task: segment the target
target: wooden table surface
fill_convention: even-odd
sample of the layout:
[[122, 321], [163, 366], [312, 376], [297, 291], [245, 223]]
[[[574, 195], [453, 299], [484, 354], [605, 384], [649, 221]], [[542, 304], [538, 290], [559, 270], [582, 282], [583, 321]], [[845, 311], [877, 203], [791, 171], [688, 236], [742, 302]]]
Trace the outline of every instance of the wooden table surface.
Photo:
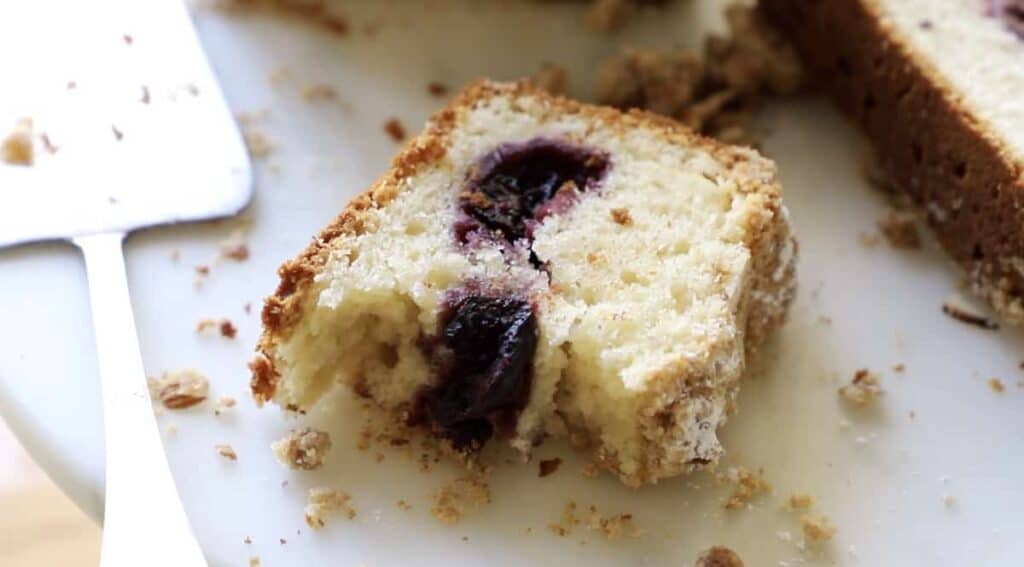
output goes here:
[[77, 566], [94, 566], [98, 564], [100, 536], [101, 530], [60, 491], [28, 456], [4, 422], [0, 419], [0, 514], [0, 562], [4, 567]]

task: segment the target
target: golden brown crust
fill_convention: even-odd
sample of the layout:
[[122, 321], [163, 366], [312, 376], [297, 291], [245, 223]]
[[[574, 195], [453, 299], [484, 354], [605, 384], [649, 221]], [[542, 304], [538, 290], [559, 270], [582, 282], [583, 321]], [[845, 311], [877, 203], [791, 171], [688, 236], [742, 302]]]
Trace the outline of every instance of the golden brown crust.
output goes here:
[[1004, 142], [966, 108], [958, 91], [879, 17], [880, 9], [875, 0], [831, 0], [827, 2], [808, 2], [804, 0], [766, 0], [761, 3], [768, 16], [790, 35], [810, 68], [846, 112], [864, 128], [883, 158], [883, 166], [923, 211], [943, 246], [971, 277], [974, 290], [989, 301], [1010, 322], [1024, 324], [1024, 160], [1007, 149]]
[[643, 128], [653, 131], [668, 143], [700, 148], [708, 152], [722, 166], [744, 176], [750, 176], [759, 182], [742, 191], [763, 191], [766, 187], [778, 198], [773, 166], [754, 152], [725, 145], [698, 135], [672, 119], [644, 111], [632, 110], [627, 113], [608, 107], [600, 107], [552, 95], [525, 82], [502, 83], [480, 80], [470, 85], [447, 106], [431, 117], [424, 132], [411, 140], [392, 163], [392, 167], [365, 192], [353, 199], [333, 222], [321, 231], [298, 257], [283, 264], [279, 270], [280, 283], [274, 294], [266, 299], [262, 314], [264, 331], [257, 345], [257, 355], [249, 365], [252, 372], [251, 390], [258, 403], [272, 399], [280, 376], [274, 365], [275, 345], [288, 337], [302, 313], [313, 278], [327, 261], [336, 239], [372, 231], [367, 210], [383, 208], [405, 189], [403, 182], [423, 169], [441, 163], [444, 159], [449, 135], [458, 122], [459, 116], [483, 102], [501, 96], [515, 98], [527, 96], [539, 101], [552, 114], [578, 114], [620, 131]]

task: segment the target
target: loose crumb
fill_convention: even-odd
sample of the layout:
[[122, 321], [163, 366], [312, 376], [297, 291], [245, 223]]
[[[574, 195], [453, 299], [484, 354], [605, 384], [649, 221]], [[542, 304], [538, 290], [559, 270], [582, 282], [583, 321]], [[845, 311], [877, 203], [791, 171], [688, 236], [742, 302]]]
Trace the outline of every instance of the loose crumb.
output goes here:
[[351, 505], [351, 496], [343, 491], [330, 489], [323, 487], [310, 488], [305, 509], [305, 518], [307, 525], [316, 530], [325, 527], [327, 518], [331, 515], [340, 511], [350, 520], [355, 518], [357, 514], [355, 509]]
[[899, 363], [892, 366], [892, 370], [897, 373], [904, 373], [906, 369], [905, 365], [903, 363]]
[[551, 63], [545, 62], [539, 71], [534, 74], [530, 79], [535, 86], [552, 94], [559, 95], [563, 95], [566, 93], [568, 84], [568, 73], [564, 67]]
[[247, 127], [243, 126], [243, 138], [251, 156], [255, 158], [263, 158], [269, 156], [276, 147], [263, 133], [252, 126]]
[[457, 524], [466, 514], [484, 504], [489, 504], [491, 500], [490, 489], [487, 483], [482, 479], [476, 476], [469, 476], [459, 478], [437, 490], [434, 496], [433, 514], [440, 522], [451, 525]]
[[204, 318], [197, 322], [196, 329], [196, 333], [203, 333], [209, 330], [216, 329], [223, 338], [234, 339], [237, 335], [237, 329], [229, 319], [225, 318], [216, 319], [208, 318]]
[[249, 567], [260, 567], [261, 564], [260, 559], [258, 556], [254, 556], [249, 558]]
[[616, 208], [611, 210], [611, 216], [614, 222], [623, 226], [631, 226], [633, 223], [633, 219], [628, 209], [624, 208]]
[[214, 408], [214, 414], [218, 416], [225, 412], [229, 409], [235, 407], [236, 403], [235, 398], [228, 396], [221, 396], [217, 401]]
[[248, 536], [242, 541], [246, 544], [252, 544], [252, 540], [251, 537]]
[[552, 474], [557, 471], [562, 462], [561, 458], [554, 458], [547, 460], [541, 460], [539, 463], [539, 477], [543, 478]]
[[755, 498], [770, 490], [770, 485], [764, 480], [762, 468], [755, 473], [750, 471], [743, 467], [734, 467], [729, 470], [726, 478], [735, 485], [734, 491], [725, 504], [725, 508], [729, 510], [739, 509], [746, 506]]
[[947, 494], [943, 496], [942, 501], [946, 508], [951, 508], [955, 506], [956, 502], [956, 498], [951, 495]]
[[207, 378], [195, 370], [190, 369], [175, 371], [169, 371], [164, 373], [159, 380], [152, 380], [150, 384], [151, 394], [162, 403], [165, 408], [174, 410], [185, 409], [196, 405], [202, 402], [207, 398], [209, 391], [209, 382]]
[[440, 98], [448, 94], [449, 88], [444, 84], [436, 81], [432, 81], [427, 84], [427, 92], [432, 96]]
[[1005, 390], [1005, 386], [1003, 382], [998, 378], [992, 378], [988, 380], [988, 385], [991, 390], [997, 393], [1003, 393]]
[[124, 135], [122, 131], [115, 125], [111, 125], [111, 129], [113, 134], [116, 141], [120, 141], [123, 139]]
[[193, 268], [198, 276], [205, 276], [209, 275], [211, 270], [208, 265], [200, 264], [202, 265], [197, 265]]
[[602, 533], [607, 540], [612, 541], [625, 537], [629, 537], [633, 538], [638, 537], [644, 533], [636, 525], [633, 514], [627, 513], [614, 514], [606, 517], [600, 515], [595, 506], [589, 506], [589, 513], [590, 511], [587, 527], [592, 530]]
[[384, 130], [394, 142], [402, 142], [406, 137], [406, 130], [400, 121], [396, 118], [389, 118], [384, 125]]
[[307, 427], [297, 430], [293, 430], [284, 438], [272, 444], [272, 449], [277, 460], [289, 468], [296, 470], [314, 470], [320, 468], [323, 464], [324, 460], [332, 445], [330, 435], [326, 432]]
[[397, 501], [397, 505], [400, 510], [407, 511], [411, 510], [413, 508], [411, 504], [409, 504], [406, 500], [402, 499], [401, 499]]
[[877, 376], [865, 369], [859, 369], [855, 374], [850, 384], [844, 385], [838, 389], [838, 393], [843, 400], [860, 407], [864, 407], [870, 404], [884, 392], [879, 383]]
[[714, 546], [699, 555], [694, 567], [744, 567], [744, 563], [737, 553], [728, 548], [720, 546]]
[[178, 430], [177, 426], [174, 424], [167, 424], [165, 428], [165, 432], [167, 436], [173, 436], [177, 434]]
[[[758, 11], [749, 6], [735, 4], [728, 7], [725, 14], [729, 30], [726, 36], [710, 36], [701, 54], [677, 48], [662, 51], [628, 48], [602, 62], [598, 72], [597, 94], [599, 102], [625, 109], [642, 108], [678, 119], [699, 132], [736, 144], [757, 145], [757, 139], [747, 128], [750, 117], [765, 95], [783, 95], [797, 92], [803, 84], [804, 75], [797, 53], [774, 28], [762, 20]], [[622, 18], [615, 13], [631, 10], [630, 3], [609, 1], [592, 9], [596, 12], [601, 9], [605, 21], [616, 22]]]
[[805, 493], [797, 493], [790, 496], [785, 503], [785, 508], [791, 510], [803, 510], [808, 509], [814, 504], [814, 497]]
[[564, 506], [558, 522], [554, 522], [548, 525], [548, 529], [557, 535], [564, 537], [570, 534], [575, 526], [579, 525], [580, 521], [576, 514], [577, 504], [572, 500], [568, 500]]
[[33, 122], [31, 118], [23, 118], [18, 120], [11, 132], [5, 137], [0, 145], [0, 157], [2, 161], [10, 165], [31, 166], [34, 162], [34, 154], [32, 141], [33, 131]]
[[302, 98], [307, 102], [311, 103], [323, 101], [333, 100], [337, 99], [338, 94], [336, 89], [332, 86], [327, 84], [319, 83], [306, 86], [302, 92]]
[[830, 540], [836, 533], [837, 529], [830, 519], [822, 515], [814, 516], [807, 514], [801, 517], [801, 526], [806, 539], [813, 542], [824, 542]]
[[899, 249], [921, 249], [921, 239], [918, 231], [913, 213], [887, 209], [878, 220], [877, 225], [881, 233], [892, 247]]
[[237, 461], [237, 454], [231, 446], [227, 444], [220, 444], [215, 446], [217, 453], [223, 457], [231, 461]]
[[246, 236], [242, 231], [238, 230], [233, 232], [226, 238], [219, 243], [219, 256], [241, 262], [247, 260], [250, 255], [250, 250], [246, 241]]

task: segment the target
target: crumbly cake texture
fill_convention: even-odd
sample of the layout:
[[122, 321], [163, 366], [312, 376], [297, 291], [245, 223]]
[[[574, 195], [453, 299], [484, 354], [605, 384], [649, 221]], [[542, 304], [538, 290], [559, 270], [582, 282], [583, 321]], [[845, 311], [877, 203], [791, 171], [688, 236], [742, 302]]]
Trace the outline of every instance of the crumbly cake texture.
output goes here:
[[807, 2], [800, 0], [762, 0], [762, 9], [793, 39], [811, 73], [819, 78], [843, 109], [864, 128], [881, 156], [883, 166], [923, 213], [942, 245], [970, 277], [974, 292], [989, 301], [1007, 322], [1024, 324], [1024, 96], [1024, 37], [1014, 33], [1010, 12], [1002, 20], [980, 0], [842, 0]]
[[[626, 113], [552, 96], [523, 82], [504, 84], [482, 81], [469, 87], [428, 122], [425, 132], [408, 142], [387, 173], [356, 199], [295, 259], [280, 267], [281, 283], [263, 309], [264, 331], [252, 364], [252, 392], [258, 402], [272, 401], [289, 410], [305, 411], [339, 381], [398, 416], [416, 415], [418, 398], [437, 381], [437, 365], [426, 346], [436, 342], [452, 292], [470, 285], [512, 289], [528, 299], [536, 316], [536, 347], [530, 364], [528, 393], [510, 429], [501, 433], [524, 456], [545, 437], [569, 434], [590, 449], [598, 462], [630, 485], [641, 485], [714, 463], [722, 452], [715, 433], [731, 409], [748, 354], [782, 322], [794, 292], [795, 245], [780, 196], [775, 166], [752, 150], [725, 146], [697, 135], [667, 118], [639, 111]], [[587, 148], [609, 160], [599, 188], [576, 193], [572, 205], [534, 225], [530, 250], [492, 240], [461, 247], [454, 236], [464, 182], [496, 148], [540, 139]], [[616, 208], [628, 211], [629, 223], [616, 222]]]

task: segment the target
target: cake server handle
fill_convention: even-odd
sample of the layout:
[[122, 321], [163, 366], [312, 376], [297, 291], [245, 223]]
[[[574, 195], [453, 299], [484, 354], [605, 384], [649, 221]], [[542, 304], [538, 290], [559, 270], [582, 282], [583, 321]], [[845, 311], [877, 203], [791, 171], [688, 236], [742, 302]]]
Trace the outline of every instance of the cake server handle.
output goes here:
[[100, 567], [149, 566], [195, 567], [207, 565], [191, 530], [172, 477], [150, 401], [129, 295], [122, 249], [123, 233], [106, 233], [79, 237], [72, 239], [84, 254], [98, 358], [103, 402], [106, 456], [104, 528], [102, 538]]

